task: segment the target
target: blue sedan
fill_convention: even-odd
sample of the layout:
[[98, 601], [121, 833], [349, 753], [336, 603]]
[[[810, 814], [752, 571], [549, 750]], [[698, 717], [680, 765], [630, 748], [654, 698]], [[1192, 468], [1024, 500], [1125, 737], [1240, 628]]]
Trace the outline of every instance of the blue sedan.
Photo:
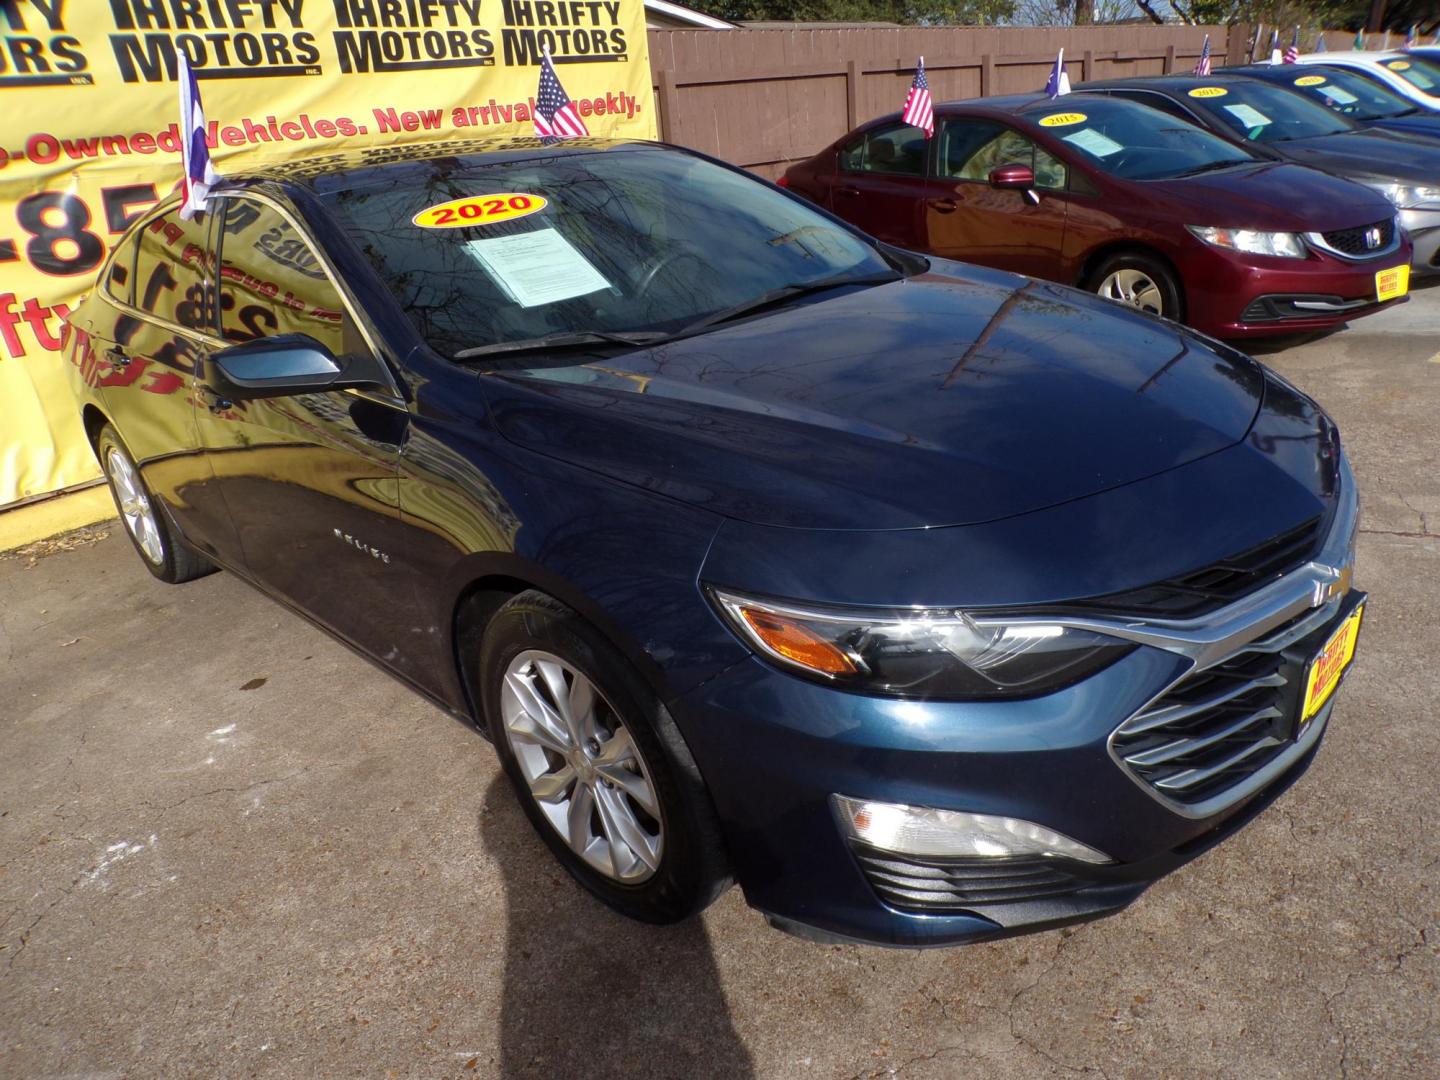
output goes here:
[[[222, 567], [323, 628], [489, 738], [537, 833], [578, 883], [627, 916], [662, 924], [698, 913], [733, 880], [777, 927], [814, 938], [912, 946], [968, 942], [1105, 915], [1244, 825], [1305, 771], [1321, 743], [1356, 646], [1365, 597], [1350, 585], [1358, 494], [1335, 427], [1315, 403], [1247, 356], [1169, 322], [1057, 285], [895, 250], [744, 172], [679, 149], [644, 143], [526, 142], [390, 149], [257, 170], [228, 179], [191, 220], [166, 202], [128, 231], [69, 324], [68, 351], [79, 411], [143, 566], [174, 584]], [[477, 788], [433, 793], [466, 814], [479, 803]]]

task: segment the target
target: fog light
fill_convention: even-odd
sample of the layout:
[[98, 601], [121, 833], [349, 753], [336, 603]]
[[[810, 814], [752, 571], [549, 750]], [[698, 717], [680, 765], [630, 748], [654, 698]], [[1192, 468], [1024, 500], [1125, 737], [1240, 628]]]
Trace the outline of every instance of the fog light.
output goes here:
[[972, 857], [1059, 856], [1095, 864], [1111, 863], [1112, 859], [1091, 847], [1037, 824], [1015, 818], [859, 800], [835, 794], [833, 798], [843, 825], [851, 837], [878, 849], [911, 856]]

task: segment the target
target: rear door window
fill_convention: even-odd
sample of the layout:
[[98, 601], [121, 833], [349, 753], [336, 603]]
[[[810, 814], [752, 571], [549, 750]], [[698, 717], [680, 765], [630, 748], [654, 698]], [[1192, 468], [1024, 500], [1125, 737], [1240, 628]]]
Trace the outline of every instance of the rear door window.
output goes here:
[[927, 140], [922, 130], [906, 123], [874, 129], [852, 143], [841, 151], [840, 164], [843, 171], [855, 173], [872, 173], [886, 175], [923, 177], [926, 173]]

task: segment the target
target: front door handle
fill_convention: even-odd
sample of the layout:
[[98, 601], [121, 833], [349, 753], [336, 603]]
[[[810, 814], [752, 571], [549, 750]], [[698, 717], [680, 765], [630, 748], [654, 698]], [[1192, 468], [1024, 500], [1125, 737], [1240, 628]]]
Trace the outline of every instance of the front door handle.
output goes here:
[[110, 348], [105, 351], [104, 355], [107, 361], [115, 367], [122, 368], [128, 367], [132, 363], [132, 358], [127, 355], [120, 347], [116, 346]]
[[943, 197], [944, 198], [931, 199], [928, 204], [938, 212], [947, 213], [954, 211], [958, 208], [958, 204], [953, 198]]
[[835, 194], [844, 197], [855, 197], [860, 195], [860, 189], [850, 186], [840, 186], [835, 189]]

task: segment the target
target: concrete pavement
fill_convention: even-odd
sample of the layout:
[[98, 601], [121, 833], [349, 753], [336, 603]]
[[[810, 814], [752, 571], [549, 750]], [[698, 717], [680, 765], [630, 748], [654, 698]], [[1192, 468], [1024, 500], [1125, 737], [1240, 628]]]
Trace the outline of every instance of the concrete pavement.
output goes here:
[[908, 1077], [1434, 1077], [1440, 1074], [1440, 764], [1436, 730], [1440, 665], [1440, 288], [1427, 288], [1410, 303], [1324, 339], [1262, 355], [1336, 415], [1366, 498], [1358, 578], [1373, 594], [1357, 661], [1314, 769], [1248, 829], [1155, 887], [1123, 915], [1083, 927], [963, 949], [923, 953], [806, 944], [772, 932], [733, 890], [696, 923], [662, 930], [629, 923], [589, 900], [554, 864], [516, 807], [487, 744], [315, 630], [224, 573], [176, 589], [151, 580], [119, 533], [41, 558], [0, 561], [0, 1077]]

